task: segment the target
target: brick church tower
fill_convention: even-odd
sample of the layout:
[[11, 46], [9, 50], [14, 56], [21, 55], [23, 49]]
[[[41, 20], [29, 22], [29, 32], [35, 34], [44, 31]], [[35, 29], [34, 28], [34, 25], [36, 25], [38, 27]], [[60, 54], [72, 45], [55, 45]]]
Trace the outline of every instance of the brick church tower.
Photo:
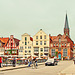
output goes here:
[[67, 15], [66, 13], [65, 25], [64, 29], [64, 33], [65, 35], [70, 37], [69, 32], [69, 28]]

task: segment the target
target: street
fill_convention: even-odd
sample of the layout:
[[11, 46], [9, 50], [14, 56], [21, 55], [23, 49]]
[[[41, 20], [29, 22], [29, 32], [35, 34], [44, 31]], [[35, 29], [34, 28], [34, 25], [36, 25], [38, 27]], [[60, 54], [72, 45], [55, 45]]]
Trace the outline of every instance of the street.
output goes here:
[[37, 69], [32, 69], [32, 67], [27, 68], [23, 68], [14, 70], [5, 71], [1, 72], [3, 74], [0, 74], [1, 75], [58, 75], [56, 74], [68, 67], [72, 64], [73, 64], [73, 61], [61, 61], [57, 64], [59, 65], [53, 66], [46, 66], [43, 64], [44, 65], [39, 65]]

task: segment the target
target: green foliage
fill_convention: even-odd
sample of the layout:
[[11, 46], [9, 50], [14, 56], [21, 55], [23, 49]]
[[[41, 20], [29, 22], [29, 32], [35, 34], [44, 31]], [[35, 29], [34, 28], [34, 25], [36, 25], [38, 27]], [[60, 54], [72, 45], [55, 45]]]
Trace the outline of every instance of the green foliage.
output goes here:
[[63, 57], [64, 60], [66, 57]]
[[55, 56], [59, 55], [58, 54], [58, 52], [55, 52]]

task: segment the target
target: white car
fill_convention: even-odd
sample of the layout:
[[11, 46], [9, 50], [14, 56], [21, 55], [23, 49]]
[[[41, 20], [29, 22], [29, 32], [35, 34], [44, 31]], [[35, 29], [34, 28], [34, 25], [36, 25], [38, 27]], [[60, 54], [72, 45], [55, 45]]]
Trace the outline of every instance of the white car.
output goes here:
[[45, 62], [45, 66], [52, 65], [54, 66], [57, 65], [58, 62], [56, 58], [50, 58]]

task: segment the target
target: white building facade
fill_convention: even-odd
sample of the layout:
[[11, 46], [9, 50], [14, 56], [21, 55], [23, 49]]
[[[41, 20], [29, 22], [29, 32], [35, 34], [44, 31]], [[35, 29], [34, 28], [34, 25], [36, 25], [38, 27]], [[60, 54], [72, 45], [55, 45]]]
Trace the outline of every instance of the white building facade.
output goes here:
[[44, 56], [44, 55], [49, 56], [49, 35], [47, 35], [41, 28], [40, 31], [33, 36], [33, 54], [39, 57], [40, 58]]
[[27, 58], [32, 55], [33, 55], [33, 45], [32, 47], [33, 43], [33, 39], [34, 38], [30, 37], [30, 35], [26, 33], [22, 35], [22, 38], [20, 42], [19, 43], [19, 55], [22, 56], [24, 57], [22, 58]]

